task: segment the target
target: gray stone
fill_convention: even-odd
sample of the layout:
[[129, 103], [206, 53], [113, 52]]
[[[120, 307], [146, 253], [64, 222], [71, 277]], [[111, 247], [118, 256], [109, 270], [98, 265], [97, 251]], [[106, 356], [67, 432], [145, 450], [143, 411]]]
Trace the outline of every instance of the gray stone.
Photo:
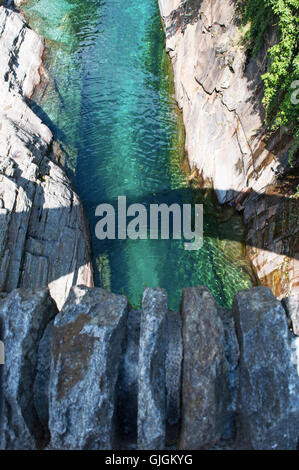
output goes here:
[[293, 332], [296, 336], [299, 336], [299, 295], [295, 295], [284, 299], [282, 301], [283, 306], [287, 314], [289, 321], [289, 325]]
[[113, 449], [115, 438], [116, 390], [119, 373], [123, 343], [125, 336], [128, 304], [125, 297], [112, 294], [98, 288], [92, 289], [80, 286], [72, 288], [69, 296], [61, 312], [55, 319], [54, 326], [50, 382], [50, 412], [49, 427], [51, 435], [51, 447], [56, 449], [105, 450]]
[[142, 306], [142, 313], [140, 331], [139, 367], [138, 388], [138, 448], [141, 450], [157, 450], [165, 448], [166, 430], [166, 378], [165, 373], [166, 341], [166, 317], [168, 312], [167, 295], [163, 289], [152, 289], [148, 288], [144, 292]]
[[36, 374], [34, 385], [34, 405], [38, 415], [39, 419], [42, 424], [47, 441], [50, 439], [48, 427], [49, 415], [49, 386], [51, 362], [52, 340], [53, 335], [54, 321], [51, 321], [48, 325], [39, 344], [38, 350]]
[[293, 350], [295, 345], [288, 329], [285, 313], [280, 303], [267, 287], [257, 287], [250, 290], [239, 292], [235, 298], [233, 308], [240, 347], [240, 383], [238, 405], [239, 422], [238, 437], [239, 445], [247, 448], [258, 449], [295, 449], [298, 443], [299, 429], [299, 381], [297, 364], [294, 360]]
[[240, 352], [235, 323], [231, 310], [220, 307], [218, 309], [223, 323], [224, 331], [224, 348], [229, 370], [229, 378], [231, 394], [231, 403], [228, 407], [228, 412], [230, 415], [227, 421], [225, 433], [223, 437], [227, 438], [227, 439], [235, 437], [235, 414], [237, 410], [237, 397], [239, 382], [239, 367]]
[[180, 449], [189, 450], [208, 448], [212, 446], [220, 439], [224, 432], [228, 417], [228, 412], [231, 401], [227, 361], [225, 356], [224, 341], [224, 328], [218, 313], [216, 302], [207, 288], [203, 287], [183, 289], [181, 311], [183, 326], [183, 347], [182, 406], [182, 418], [180, 440]]
[[[141, 365], [139, 361], [140, 331], [141, 311], [130, 311], [128, 315], [127, 330], [127, 339], [121, 367], [118, 396], [119, 400], [118, 407], [118, 421], [120, 445], [125, 448], [133, 448], [137, 441], [138, 394], [139, 375], [138, 376]], [[181, 324], [181, 319], [179, 314], [169, 310], [166, 316], [166, 326], [164, 331], [165, 337], [163, 341], [165, 345], [165, 382], [166, 404], [166, 445], [175, 445], [177, 442], [180, 419], [181, 375], [182, 349]]]
[[56, 314], [57, 310], [55, 303], [50, 297], [48, 289], [42, 289], [38, 291], [18, 289], [9, 294], [5, 299], [0, 302], [0, 315], [4, 327], [3, 336], [6, 360], [2, 373], [2, 411], [0, 429], [0, 445], [1, 449], [26, 450], [33, 449], [43, 445], [44, 435], [34, 404], [33, 396], [34, 380], [36, 375], [38, 346], [47, 325]]
[[165, 364], [166, 374], [166, 440], [167, 445], [177, 444], [180, 420], [181, 416], [180, 411], [181, 389], [181, 376], [183, 351], [182, 338], [182, 321], [179, 313], [169, 310], [167, 314], [166, 329], [166, 360]]

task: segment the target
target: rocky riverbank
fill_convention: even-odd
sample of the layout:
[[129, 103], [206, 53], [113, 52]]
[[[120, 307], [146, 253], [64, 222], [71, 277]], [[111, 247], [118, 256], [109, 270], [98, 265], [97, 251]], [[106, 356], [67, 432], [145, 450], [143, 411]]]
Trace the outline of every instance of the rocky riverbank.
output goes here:
[[275, 41], [275, 31], [269, 33], [264, 46], [257, 57], [248, 57], [242, 43], [235, 2], [228, 0], [159, 0], [166, 36], [166, 47], [173, 62], [176, 96], [179, 106], [182, 110], [186, 132], [186, 151], [190, 167], [202, 184], [214, 186], [220, 203], [232, 204], [243, 213], [247, 231], [247, 251], [261, 283], [270, 287], [277, 297], [282, 298], [299, 291], [298, 201], [289, 198], [296, 189], [292, 176], [281, 178], [288, 167], [288, 153], [293, 139], [284, 128], [269, 139], [264, 124], [264, 109], [261, 103], [263, 95], [263, 84], [261, 76], [265, 71], [267, 50]]
[[[130, 310], [126, 297], [109, 293], [93, 286], [88, 228], [81, 203], [55, 156], [55, 146], [51, 132], [30, 109], [30, 97], [39, 80], [44, 44], [42, 39], [27, 27], [22, 15], [0, 6], [0, 97], [2, 105], [0, 112], [0, 269], [0, 340], [4, 342], [6, 362], [0, 366], [0, 449], [241, 449], [295, 449], [298, 443], [299, 429], [299, 348], [298, 297], [289, 297], [281, 303], [266, 286], [237, 293], [232, 310], [220, 308], [206, 287], [184, 289], [180, 313], [168, 310], [167, 292], [161, 289], [145, 289], [141, 311]], [[256, 199], [258, 217], [268, 209]], [[251, 206], [239, 200], [245, 207], [245, 215]]]
[[40, 70], [45, 41], [27, 26], [22, 15], [0, 6], [0, 97], [1, 101], [0, 120], [0, 221], [1, 230], [0, 243], [0, 291], [8, 292], [18, 287], [36, 288], [49, 286], [51, 294], [60, 309], [64, 302], [72, 285], [80, 284], [93, 286], [93, 276], [91, 262], [91, 252], [88, 226], [81, 203], [63, 169], [57, 162], [53, 137], [50, 131], [30, 109], [30, 98], [40, 79]]

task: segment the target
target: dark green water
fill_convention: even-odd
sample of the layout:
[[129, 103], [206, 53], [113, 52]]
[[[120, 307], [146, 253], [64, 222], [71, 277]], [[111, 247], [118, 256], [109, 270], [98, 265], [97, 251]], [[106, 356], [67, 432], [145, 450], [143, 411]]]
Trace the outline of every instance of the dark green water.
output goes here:
[[167, 288], [171, 308], [178, 308], [182, 287], [204, 284], [208, 286], [221, 305], [230, 305], [236, 291], [252, 285], [242, 243], [223, 239], [223, 232], [242, 233], [241, 221], [235, 216], [226, 223], [221, 223], [216, 210], [206, 202], [204, 209], [204, 247], [199, 251], [184, 251], [182, 241], [154, 240], [98, 241], [95, 236], [95, 207], [102, 203], [116, 203], [118, 196], [127, 196], [128, 203], [175, 202], [182, 203], [201, 202], [202, 195], [187, 188], [184, 176], [180, 169], [184, 156], [182, 124], [173, 93], [170, 62], [164, 51], [164, 37], [156, 0], [144, 0], [135, 2], [131, 0], [42, 0], [27, 2], [25, 9], [32, 27], [46, 38], [48, 47], [45, 62], [49, 75], [49, 85], [38, 92], [35, 99], [43, 111], [42, 115], [67, 154], [66, 165], [74, 185], [82, 200], [89, 219], [93, 242], [94, 262], [97, 284], [116, 292], [127, 294], [132, 305], [139, 305], [144, 286]]

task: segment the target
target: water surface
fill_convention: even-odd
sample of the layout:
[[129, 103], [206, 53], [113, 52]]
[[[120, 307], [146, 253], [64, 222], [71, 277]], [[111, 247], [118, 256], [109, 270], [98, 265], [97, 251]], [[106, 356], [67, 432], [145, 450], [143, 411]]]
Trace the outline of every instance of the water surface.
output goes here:
[[103, 202], [116, 203], [118, 196], [127, 196], [128, 203], [138, 202], [146, 204], [154, 202], [178, 203], [201, 202], [200, 193], [189, 190], [181, 167], [184, 157], [184, 138], [181, 118], [175, 102], [170, 61], [164, 50], [164, 36], [156, 0], [51, 0], [27, 1], [25, 9], [32, 27], [47, 39], [45, 63], [49, 76], [47, 86], [40, 89], [35, 98], [45, 121], [50, 126], [66, 155], [66, 165], [73, 183], [83, 202], [89, 221], [92, 235], [96, 284], [119, 293], [126, 293], [132, 305], [139, 306], [144, 286], [167, 288], [171, 308], [178, 308], [182, 287], [204, 284], [208, 286], [220, 304], [230, 306], [236, 290], [252, 286], [242, 243], [221, 240], [223, 230], [234, 232], [243, 230], [239, 218], [235, 216], [224, 225], [212, 206], [205, 202], [205, 228], [204, 247], [199, 251], [186, 252], [181, 241], [152, 240], [100, 241], [95, 238], [95, 207]]

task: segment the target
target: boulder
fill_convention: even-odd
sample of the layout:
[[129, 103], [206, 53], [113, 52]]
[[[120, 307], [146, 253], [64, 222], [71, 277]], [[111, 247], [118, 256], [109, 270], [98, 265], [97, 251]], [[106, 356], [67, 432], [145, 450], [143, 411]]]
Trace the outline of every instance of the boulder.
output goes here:
[[51, 370], [49, 387], [50, 393], [49, 427], [51, 436], [51, 448], [57, 449], [84, 450], [108, 450], [114, 448], [116, 434], [114, 418], [116, 413], [116, 394], [123, 344], [125, 337], [128, 305], [125, 297], [109, 293], [99, 288], [92, 289], [80, 286], [72, 288], [69, 296], [62, 310], [55, 320], [53, 336]]
[[5, 299], [0, 301], [0, 315], [3, 326], [3, 339], [5, 346], [5, 364], [2, 371], [2, 412], [0, 426], [0, 449], [29, 450], [43, 445], [44, 437], [43, 429], [34, 404], [34, 384], [37, 368], [37, 356], [39, 343], [48, 323], [54, 318], [58, 311], [54, 302], [50, 297], [48, 289], [30, 290], [17, 289], [10, 293]]
[[180, 440], [179, 447], [183, 450], [192, 450], [212, 447], [221, 437], [225, 431], [231, 400], [227, 361], [225, 356], [224, 339], [224, 328], [220, 318], [215, 300], [207, 288], [202, 287], [184, 289], [182, 298], [181, 311], [183, 326], [183, 352], [182, 395], [182, 418]]
[[167, 295], [164, 289], [153, 289], [147, 288], [144, 292], [142, 306], [142, 312], [140, 328], [139, 364], [138, 379], [138, 420], [137, 424], [138, 434], [138, 448], [141, 450], [159, 450], [165, 448], [166, 430], [166, 379], [165, 368], [166, 346], [166, 319], [168, 311]]
[[250, 290], [240, 291], [235, 298], [233, 308], [240, 348], [240, 378], [238, 404], [238, 445], [246, 448], [259, 450], [282, 449], [296, 449], [299, 433], [299, 379], [297, 367], [293, 352], [294, 346], [293, 340], [288, 329], [286, 316], [281, 304], [267, 287], [256, 287]]

